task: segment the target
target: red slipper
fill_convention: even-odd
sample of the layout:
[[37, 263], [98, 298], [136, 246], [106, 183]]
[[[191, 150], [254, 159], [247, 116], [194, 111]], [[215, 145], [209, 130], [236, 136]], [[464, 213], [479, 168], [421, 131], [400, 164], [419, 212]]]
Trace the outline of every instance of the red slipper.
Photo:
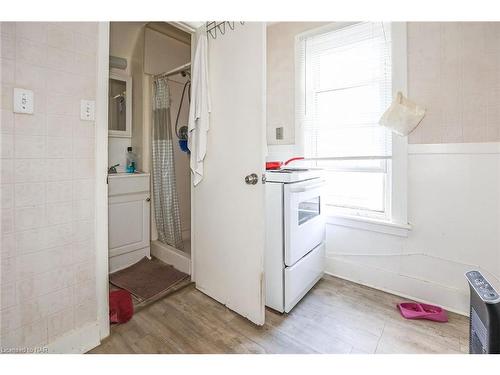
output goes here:
[[125, 323], [131, 319], [133, 315], [134, 309], [132, 300], [131, 295], [128, 291], [124, 290], [115, 290], [109, 292], [109, 311], [110, 323]]

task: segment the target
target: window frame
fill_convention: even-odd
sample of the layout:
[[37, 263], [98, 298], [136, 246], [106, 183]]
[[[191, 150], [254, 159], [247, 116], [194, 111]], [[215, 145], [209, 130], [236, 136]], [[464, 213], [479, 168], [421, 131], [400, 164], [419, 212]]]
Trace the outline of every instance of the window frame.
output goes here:
[[[407, 156], [408, 142], [407, 138], [392, 133], [392, 157], [387, 163], [386, 183], [390, 188], [390, 192], [385, 194], [386, 213], [382, 215], [374, 211], [346, 208], [328, 207], [326, 216], [338, 218], [345, 217], [349, 222], [356, 221], [366, 221], [373, 225], [374, 220], [409, 230], [407, 215]], [[353, 25], [360, 22], [339, 22], [322, 26], [296, 35], [295, 40], [295, 106], [296, 110], [295, 121], [295, 128], [297, 151], [304, 153], [304, 135], [300, 119], [301, 109], [305, 102], [305, 91], [300, 89], [305, 87], [305, 74], [300, 62], [301, 55], [300, 42], [302, 38], [335, 30]], [[407, 22], [391, 22], [392, 47], [392, 94], [394, 98], [399, 90], [406, 97], [408, 93], [407, 76]]]
[[[347, 216], [359, 218], [366, 218], [387, 221], [391, 221], [392, 203], [391, 199], [392, 197], [392, 175], [391, 160], [387, 160], [386, 171], [380, 173], [384, 173], [384, 211], [371, 210], [360, 207], [354, 207], [331, 205], [325, 204], [326, 212], [332, 216]], [[373, 171], [350, 168], [345, 170], [347, 172], [373, 173], [377, 173]], [[316, 162], [316, 166], [320, 167]], [[386, 192], [388, 188], [390, 192]]]

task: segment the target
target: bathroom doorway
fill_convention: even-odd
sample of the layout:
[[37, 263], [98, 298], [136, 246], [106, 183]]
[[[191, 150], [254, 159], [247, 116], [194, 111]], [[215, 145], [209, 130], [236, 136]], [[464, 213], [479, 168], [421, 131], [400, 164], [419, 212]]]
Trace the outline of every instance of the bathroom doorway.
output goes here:
[[[203, 37], [208, 43], [207, 63], [210, 82], [210, 95], [212, 102], [210, 121], [214, 126], [210, 127], [208, 146], [210, 155], [204, 159], [206, 172], [201, 183], [194, 188], [189, 182], [189, 227], [191, 242], [190, 253], [174, 248], [163, 247], [157, 252], [154, 245], [160, 243], [149, 238], [150, 255], [179, 269], [186, 267], [197, 290], [213, 298], [229, 308], [257, 324], [262, 324], [264, 320], [263, 275], [264, 229], [264, 186], [260, 184], [249, 184], [245, 177], [252, 173], [260, 173], [264, 167], [265, 83], [265, 25], [261, 23], [243, 23], [233, 29], [232, 22], [228, 27], [231, 31], [216, 38], [207, 34], [205, 29], [210, 24], [196, 23], [188, 33], [193, 40], [197, 51], [203, 44]], [[152, 161], [149, 155], [152, 150], [152, 83], [157, 72], [148, 73], [146, 61], [146, 31], [152, 24], [142, 23], [138, 35], [133, 33], [134, 52], [129, 62], [133, 66], [139, 63], [140, 79], [132, 79], [133, 90], [131, 147], [137, 156], [137, 169], [145, 174], [152, 172]], [[108, 290], [109, 286], [108, 250], [103, 243], [108, 241], [107, 225], [98, 220], [105, 228], [98, 238], [99, 246], [104, 250], [98, 255], [100, 291], [99, 295], [101, 338], [109, 334]], [[108, 108], [108, 88], [109, 70], [108, 66], [109, 46], [106, 39], [110, 35], [103, 32], [103, 40], [99, 55], [102, 66], [99, 77], [107, 82], [99, 89], [98, 101], [103, 107]], [[107, 151], [102, 142], [107, 143], [108, 126], [107, 113], [98, 121], [98, 169], [105, 165], [99, 150]], [[108, 198], [100, 194], [99, 218], [106, 217], [102, 210], [108, 206]], [[232, 142], [233, 134], [239, 134], [246, 140], [242, 143]], [[146, 233], [151, 233], [154, 226], [150, 219], [146, 221], [150, 227]], [[151, 185], [147, 184], [147, 192], [151, 193]], [[220, 188], [224, 180], [224, 189]]]
[[161, 22], [110, 22], [108, 104], [108, 198], [109, 256], [110, 290], [124, 289], [130, 292], [137, 307], [147, 304], [164, 296], [190, 282], [190, 250], [191, 222], [189, 154], [187, 148], [187, 124], [190, 94], [191, 35], [167, 23]]

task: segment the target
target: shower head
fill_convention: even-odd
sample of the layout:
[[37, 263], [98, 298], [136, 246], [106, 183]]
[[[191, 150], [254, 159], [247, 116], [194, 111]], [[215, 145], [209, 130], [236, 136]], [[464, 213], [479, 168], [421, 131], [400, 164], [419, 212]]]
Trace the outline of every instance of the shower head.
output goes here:
[[190, 77], [190, 71], [186, 70], [183, 70], [181, 73], [182, 77], [186, 77], [186, 75], [189, 79]]
[[118, 94], [112, 97], [112, 99], [117, 99], [124, 100], [126, 96], [126, 92], [122, 92], [124, 93]]

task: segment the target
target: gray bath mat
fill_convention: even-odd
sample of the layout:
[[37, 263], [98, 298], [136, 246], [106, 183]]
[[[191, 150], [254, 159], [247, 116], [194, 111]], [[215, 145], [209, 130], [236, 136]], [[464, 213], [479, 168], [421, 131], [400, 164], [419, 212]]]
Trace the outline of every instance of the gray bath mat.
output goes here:
[[120, 288], [127, 290], [132, 294], [141, 302], [148, 300], [157, 298], [164, 295], [182, 281], [188, 281], [189, 275], [175, 269], [175, 268], [156, 259], [151, 259], [145, 258], [137, 263], [125, 269], [116, 272], [110, 275], [110, 283]]

